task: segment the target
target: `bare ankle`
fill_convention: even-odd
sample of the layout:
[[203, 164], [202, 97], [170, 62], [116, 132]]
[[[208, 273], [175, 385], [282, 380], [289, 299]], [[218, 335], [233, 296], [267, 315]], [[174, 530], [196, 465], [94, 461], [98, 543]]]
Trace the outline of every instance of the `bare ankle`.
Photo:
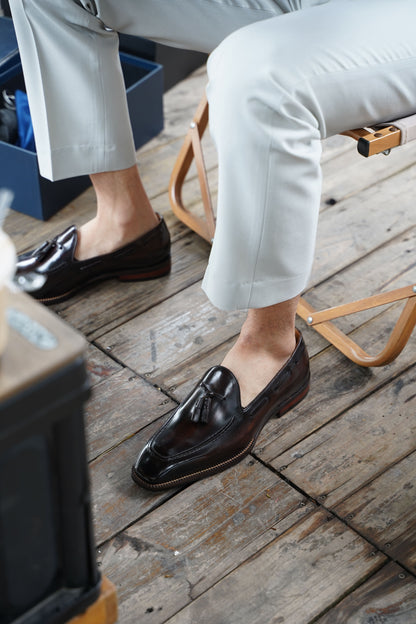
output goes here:
[[247, 405], [267, 384], [279, 371], [285, 364], [292, 354], [296, 345], [295, 322], [295, 316], [298, 298], [293, 299], [267, 308], [249, 310], [246, 321], [244, 323], [237, 341], [224, 359], [223, 364], [234, 373], [240, 385], [242, 405]]
[[242, 351], [251, 352], [269, 352], [275, 354], [279, 357], [288, 356], [293, 352], [296, 344], [295, 332], [278, 333], [274, 334], [264, 333], [252, 333], [242, 330], [236, 342]]

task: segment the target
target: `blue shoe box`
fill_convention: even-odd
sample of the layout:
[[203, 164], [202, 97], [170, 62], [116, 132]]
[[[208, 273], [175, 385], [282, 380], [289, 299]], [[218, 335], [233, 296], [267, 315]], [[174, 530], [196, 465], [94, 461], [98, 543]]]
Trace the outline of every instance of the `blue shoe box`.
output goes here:
[[[88, 175], [52, 182], [40, 176], [36, 153], [0, 141], [0, 188], [5, 187], [11, 189], [14, 193], [13, 209], [41, 220], [46, 220], [86, 189], [91, 184]], [[163, 70], [162, 65], [120, 52], [120, 57], [125, 81], [127, 97], [136, 150], [159, 133], [163, 128]], [[3, 68], [0, 61], [0, 91], [6, 88], [11, 90], [24, 89], [24, 80], [19, 57], [16, 53], [8, 58], [8, 63]], [[0, 22], [5, 21], [12, 23], [8, 18], [0, 18]]]

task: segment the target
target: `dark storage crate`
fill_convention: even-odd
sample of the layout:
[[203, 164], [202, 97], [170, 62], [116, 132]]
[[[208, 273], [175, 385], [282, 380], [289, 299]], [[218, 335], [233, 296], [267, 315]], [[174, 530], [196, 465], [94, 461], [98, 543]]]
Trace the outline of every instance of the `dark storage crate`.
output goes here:
[[92, 527], [83, 417], [83, 406], [90, 392], [82, 354], [84, 347], [83, 340], [47, 310], [24, 295], [13, 295], [9, 309], [10, 337], [0, 365], [0, 624], [61, 624], [82, 611], [99, 597], [100, 579], [95, 559], [95, 549]]

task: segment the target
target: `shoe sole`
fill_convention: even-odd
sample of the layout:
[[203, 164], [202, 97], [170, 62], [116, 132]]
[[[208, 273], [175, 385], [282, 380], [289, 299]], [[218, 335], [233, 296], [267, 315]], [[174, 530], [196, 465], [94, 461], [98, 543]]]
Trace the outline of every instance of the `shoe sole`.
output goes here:
[[310, 387], [308, 378], [307, 385], [295, 396], [282, 406], [276, 414], [272, 414], [268, 417], [263, 426], [259, 430], [257, 434], [244, 449], [230, 459], [210, 467], [170, 481], [158, 484], [150, 483], [139, 476], [135, 470], [133, 465], [131, 475], [134, 482], [145, 489], [154, 491], [158, 491], [192, 483], [206, 477], [214, 475], [238, 463], [248, 455], [254, 447], [261, 431], [267, 422], [272, 418], [279, 418], [292, 409], [305, 398], [308, 393]]
[[89, 287], [110, 279], [117, 279], [122, 282], [145, 281], [162, 277], [170, 273], [171, 269], [171, 258], [153, 268], [146, 269], [146, 271], [135, 273], [128, 272], [123, 274], [119, 273], [107, 274], [89, 280], [65, 293], [54, 297], [42, 298], [36, 300], [47, 306], [63, 302], [69, 299], [77, 293]]

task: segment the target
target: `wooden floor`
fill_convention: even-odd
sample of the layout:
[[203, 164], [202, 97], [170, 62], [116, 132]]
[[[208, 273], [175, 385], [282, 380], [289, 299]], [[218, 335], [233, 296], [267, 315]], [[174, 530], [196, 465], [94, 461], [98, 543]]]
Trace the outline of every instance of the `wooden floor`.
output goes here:
[[[219, 362], [238, 332], [243, 313], [226, 314], [213, 308], [199, 288], [210, 247], [178, 222], [170, 211], [167, 190], [170, 171], [206, 81], [202, 69], [165, 95], [165, 131], [138, 152], [138, 162], [155, 208], [166, 217], [173, 239], [173, 269], [170, 276], [148, 283], [108, 282], [53, 309], [88, 338], [87, 358], [94, 393], [87, 406], [87, 431], [96, 536], [101, 569], [117, 587], [122, 624], [311, 624], [416, 624], [416, 334], [394, 364], [380, 369], [362, 369], [348, 361], [299, 320], [311, 355], [312, 383], [310, 394], [297, 408], [265, 427], [252, 455], [222, 474], [184, 488], [155, 494], [142, 490], [131, 481], [130, 468], [141, 447], [209, 366]], [[415, 223], [416, 141], [390, 154], [363, 160], [350, 139], [336, 137], [324, 143], [322, 212], [309, 300], [331, 304], [416, 282]], [[75, 221], [79, 225], [94, 213], [93, 193], [89, 190], [45, 224], [12, 212], [5, 223], [20, 252], [31, 247]], [[395, 308], [374, 310], [341, 322], [373, 352], [382, 345], [397, 313]], [[206, 146], [212, 184], [215, 190], [215, 156], [211, 146]], [[196, 184], [191, 181], [186, 196], [199, 207]]]

